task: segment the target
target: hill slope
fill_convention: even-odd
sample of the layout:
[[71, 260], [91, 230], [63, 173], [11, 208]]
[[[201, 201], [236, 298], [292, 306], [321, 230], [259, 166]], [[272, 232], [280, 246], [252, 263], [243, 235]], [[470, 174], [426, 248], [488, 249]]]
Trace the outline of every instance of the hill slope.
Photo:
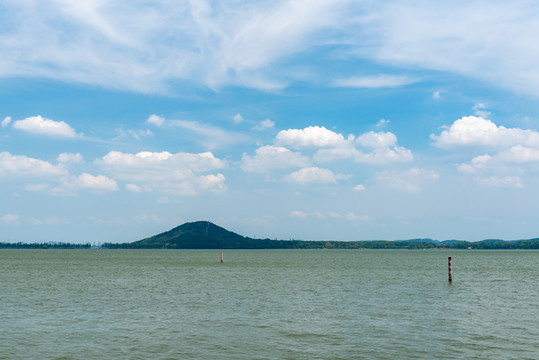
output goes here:
[[158, 248], [181, 249], [251, 249], [274, 248], [291, 248], [289, 242], [285, 241], [265, 240], [249, 238], [227, 230], [208, 221], [199, 221], [195, 222], [189, 222], [163, 233], [129, 244], [131, 248]]

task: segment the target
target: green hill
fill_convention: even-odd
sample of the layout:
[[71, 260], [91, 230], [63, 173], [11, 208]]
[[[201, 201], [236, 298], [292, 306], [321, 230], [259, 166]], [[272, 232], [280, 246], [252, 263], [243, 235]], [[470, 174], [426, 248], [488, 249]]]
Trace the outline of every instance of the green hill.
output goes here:
[[196, 222], [189, 222], [163, 233], [144, 239], [127, 244], [121, 244], [123, 248], [127, 247], [132, 248], [156, 248], [179, 249], [247, 249], [288, 248], [292, 247], [289, 241], [281, 241], [265, 239], [255, 239], [243, 236], [227, 230], [208, 221], [198, 221]]

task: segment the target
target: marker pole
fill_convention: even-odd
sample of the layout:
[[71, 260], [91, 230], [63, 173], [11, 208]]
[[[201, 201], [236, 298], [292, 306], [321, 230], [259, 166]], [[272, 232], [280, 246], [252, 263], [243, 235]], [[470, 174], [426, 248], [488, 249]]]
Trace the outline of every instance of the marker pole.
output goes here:
[[450, 257], [448, 257], [448, 281], [451, 282], [452, 282], [452, 258]]

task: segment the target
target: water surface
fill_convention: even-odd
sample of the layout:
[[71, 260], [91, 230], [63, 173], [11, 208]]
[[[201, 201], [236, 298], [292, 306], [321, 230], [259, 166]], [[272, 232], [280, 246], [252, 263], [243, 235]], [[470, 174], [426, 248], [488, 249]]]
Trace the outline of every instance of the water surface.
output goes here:
[[[0, 250], [0, 359], [13, 359], [349, 359], [539, 359], [539, 300], [538, 295], [539, 252], [535, 251], [331, 250], [272, 250], [224, 251], [224, 263], [220, 264], [220, 251], [132, 250]], [[453, 256], [453, 283], [447, 281], [447, 256]]]

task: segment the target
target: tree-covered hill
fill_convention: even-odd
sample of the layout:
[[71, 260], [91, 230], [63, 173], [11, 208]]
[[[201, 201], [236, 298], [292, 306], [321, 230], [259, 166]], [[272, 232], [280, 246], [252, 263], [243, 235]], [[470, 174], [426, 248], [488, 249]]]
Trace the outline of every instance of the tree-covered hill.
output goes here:
[[473, 242], [458, 240], [437, 241], [430, 239], [418, 239], [387, 241], [378, 240], [368, 241], [314, 241], [255, 239], [243, 236], [227, 230], [208, 221], [199, 221], [186, 223], [163, 233], [144, 239], [130, 243], [117, 244], [111, 243], [102, 244], [104, 248], [152, 249], [150, 248], [169, 249], [462, 249], [539, 249], [539, 239], [521, 240], [516, 241], [488, 240]]

